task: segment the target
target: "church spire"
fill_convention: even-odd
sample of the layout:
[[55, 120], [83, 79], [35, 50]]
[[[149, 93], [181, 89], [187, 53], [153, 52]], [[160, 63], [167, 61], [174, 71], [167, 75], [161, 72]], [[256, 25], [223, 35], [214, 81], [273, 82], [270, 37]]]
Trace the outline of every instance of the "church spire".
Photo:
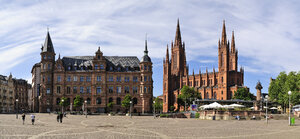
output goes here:
[[179, 18], [178, 18], [177, 22], [177, 26], [175, 40], [175, 44], [176, 46], [180, 46], [181, 44], [181, 35], [180, 31]]
[[167, 44], [166, 55], [166, 62], [169, 62], [169, 55], [168, 46]]
[[232, 31], [232, 35], [231, 48], [231, 52], [234, 53], [235, 51], [235, 44], [234, 31]]
[[50, 52], [54, 53], [54, 50], [52, 42], [49, 31], [47, 29], [47, 33], [44, 44], [42, 47], [42, 52]]
[[223, 24], [222, 35], [221, 43], [225, 45], [228, 43], [225, 41], [227, 41], [226, 37], [226, 33], [225, 20], [223, 20]]

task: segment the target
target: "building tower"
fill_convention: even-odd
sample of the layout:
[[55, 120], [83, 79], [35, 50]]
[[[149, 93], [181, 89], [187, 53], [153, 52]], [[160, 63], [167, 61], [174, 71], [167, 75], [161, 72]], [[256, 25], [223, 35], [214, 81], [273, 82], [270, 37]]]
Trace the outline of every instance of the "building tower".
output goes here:
[[41, 51], [40, 56], [41, 54], [41, 79], [40, 96], [39, 100], [40, 104], [39, 106], [45, 106], [43, 107], [39, 107], [39, 112], [43, 111], [48, 110], [46, 111], [51, 111], [52, 108], [51, 107], [53, 102], [52, 98], [53, 94], [53, 74], [55, 63], [55, 53], [49, 31], [47, 31], [47, 35], [45, 39], [44, 45], [42, 45]]
[[218, 63], [219, 73], [218, 86], [220, 90], [219, 89], [220, 99], [222, 100], [226, 100], [228, 95], [228, 83], [229, 65], [229, 54], [230, 56], [229, 49], [229, 41], [227, 41], [226, 30], [225, 24], [225, 20], [223, 20], [223, 25], [221, 43], [219, 39], [218, 46]]
[[[148, 55], [147, 44], [147, 38], [145, 41], [145, 46], [144, 55], [141, 60], [140, 63], [141, 76], [140, 77], [141, 80], [140, 85], [140, 93], [142, 100], [142, 113], [151, 111], [151, 107], [148, 106], [152, 106], [153, 87], [152, 72], [152, 64], [151, 59]], [[146, 98], [150, 98], [151, 99], [146, 99]], [[134, 99], [133, 100], [134, 102]]]
[[261, 89], [263, 88], [260, 81], [258, 81], [256, 87], [257, 92], [256, 96], [256, 100], [259, 101], [261, 100]]

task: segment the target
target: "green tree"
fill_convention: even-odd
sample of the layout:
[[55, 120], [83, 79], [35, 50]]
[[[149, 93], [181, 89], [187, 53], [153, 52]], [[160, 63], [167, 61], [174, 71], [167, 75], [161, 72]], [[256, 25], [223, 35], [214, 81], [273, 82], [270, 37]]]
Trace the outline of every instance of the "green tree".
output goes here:
[[68, 98], [62, 97], [60, 102], [59, 105], [65, 107], [69, 105], [69, 101], [68, 103], [67, 99]]
[[240, 88], [236, 91], [235, 91], [233, 99], [248, 100], [253, 100], [254, 99], [254, 95], [252, 93], [251, 94], [247, 88]]
[[156, 112], [157, 112], [160, 111], [158, 112], [162, 111], [163, 107], [163, 103], [158, 97], [155, 99], [155, 103], [153, 104]]
[[112, 109], [114, 105], [114, 102], [111, 102], [107, 104], [108, 111], [110, 112]]
[[270, 98], [272, 101], [276, 102], [281, 105], [284, 109], [287, 107], [288, 107], [289, 99], [288, 91], [292, 91], [291, 98], [291, 102], [294, 106], [295, 105], [300, 103], [300, 72], [296, 73], [297, 72], [291, 72], [288, 74], [284, 73], [286, 72], [281, 72], [277, 77], [276, 79], [272, 80], [268, 89]]
[[131, 97], [128, 93], [124, 98], [122, 102], [121, 101], [122, 107], [124, 107], [128, 113], [128, 108], [129, 110], [130, 106]]
[[200, 93], [197, 92], [199, 91], [196, 91], [192, 86], [191, 88], [187, 86], [182, 86], [184, 87], [180, 90], [181, 92], [182, 93], [178, 95], [177, 102], [179, 106], [180, 108], [180, 106], [184, 106], [184, 109], [186, 109], [185, 106], [186, 108], [185, 103], [188, 106], [193, 103], [191, 102], [196, 99], [201, 99]]
[[82, 98], [78, 95], [76, 95], [73, 106], [75, 107], [75, 111], [79, 106], [80, 108], [83, 104], [83, 98]]

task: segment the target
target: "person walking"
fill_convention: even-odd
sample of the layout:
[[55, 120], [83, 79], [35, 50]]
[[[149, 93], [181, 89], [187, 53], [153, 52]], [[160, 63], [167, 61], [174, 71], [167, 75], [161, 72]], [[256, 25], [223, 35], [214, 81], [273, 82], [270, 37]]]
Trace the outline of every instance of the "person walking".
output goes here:
[[25, 113], [22, 114], [23, 125], [24, 125], [25, 119]]
[[60, 123], [62, 123], [63, 115], [63, 113], [60, 113], [59, 115]]
[[60, 118], [60, 113], [58, 111], [57, 118], [57, 122], [59, 122]]
[[35, 115], [33, 114], [31, 114], [32, 125], [34, 125], [35, 119]]

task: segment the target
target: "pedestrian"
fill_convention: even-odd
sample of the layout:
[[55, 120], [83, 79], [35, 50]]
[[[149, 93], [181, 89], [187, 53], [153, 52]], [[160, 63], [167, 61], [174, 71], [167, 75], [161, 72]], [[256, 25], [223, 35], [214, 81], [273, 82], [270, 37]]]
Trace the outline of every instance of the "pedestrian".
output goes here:
[[60, 118], [60, 113], [58, 113], [57, 116], [57, 122], [59, 122]]
[[23, 125], [24, 125], [25, 119], [25, 113], [22, 114]]
[[60, 113], [59, 115], [60, 123], [62, 123], [63, 115], [63, 113]]
[[32, 125], [34, 125], [35, 119], [35, 115], [33, 114], [31, 114]]

